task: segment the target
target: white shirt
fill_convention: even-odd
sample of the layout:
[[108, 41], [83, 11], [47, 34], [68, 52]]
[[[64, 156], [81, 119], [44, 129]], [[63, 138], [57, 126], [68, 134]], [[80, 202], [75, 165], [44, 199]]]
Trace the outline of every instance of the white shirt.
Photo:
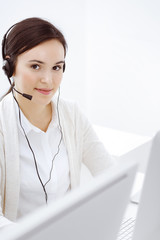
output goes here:
[[[37, 174], [34, 161], [33, 155], [29, 147], [23, 131], [20, 125], [19, 116], [19, 111], [16, 101], [15, 103], [18, 126], [18, 130], [20, 158], [20, 193], [19, 200], [18, 213], [17, 218], [19, 218], [34, 210], [42, 205], [46, 204], [44, 191]], [[52, 104], [52, 120], [46, 132], [44, 132], [31, 124], [21, 111], [21, 119], [22, 125], [29, 140], [32, 149], [35, 155], [38, 167], [39, 174], [44, 185], [49, 179], [49, 176], [51, 169], [53, 159], [58, 150], [58, 145], [60, 142], [61, 134], [58, 121], [57, 114], [53, 110], [57, 108]], [[60, 145], [60, 149], [54, 160], [53, 164], [53, 168], [51, 176], [51, 180], [47, 183], [46, 188], [48, 199], [48, 203], [52, 202], [63, 196], [70, 188], [69, 163], [67, 154], [63, 139]]]

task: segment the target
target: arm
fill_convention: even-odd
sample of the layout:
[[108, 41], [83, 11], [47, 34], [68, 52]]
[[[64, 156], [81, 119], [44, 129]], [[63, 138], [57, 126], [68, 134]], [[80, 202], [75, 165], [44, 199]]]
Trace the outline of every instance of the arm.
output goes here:
[[86, 117], [82, 114], [78, 108], [77, 109], [78, 113], [77, 114], [78, 118], [77, 123], [77, 129], [79, 129], [82, 141], [82, 150], [83, 148], [82, 156], [82, 160], [83, 162], [94, 176], [101, 173], [114, 164], [115, 162], [113, 158], [107, 151], [103, 144], [99, 139], [93, 128], [91, 124]]

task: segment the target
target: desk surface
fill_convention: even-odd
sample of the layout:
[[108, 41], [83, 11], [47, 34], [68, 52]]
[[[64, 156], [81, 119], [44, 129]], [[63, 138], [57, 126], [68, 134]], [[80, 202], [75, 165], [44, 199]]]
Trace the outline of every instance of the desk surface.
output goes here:
[[131, 133], [121, 131], [109, 128], [108, 128], [95, 125], [93, 126], [99, 138], [103, 143], [110, 154], [116, 156], [120, 156], [142, 145], [146, 143], [151, 140], [151, 137], [147, 136], [143, 136]]

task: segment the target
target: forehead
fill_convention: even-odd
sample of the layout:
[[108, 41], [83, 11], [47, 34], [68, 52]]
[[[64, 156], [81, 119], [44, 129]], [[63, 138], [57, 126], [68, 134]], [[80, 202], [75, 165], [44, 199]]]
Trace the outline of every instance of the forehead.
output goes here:
[[51, 60], [59, 61], [64, 60], [64, 48], [62, 44], [62, 43], [55, 39], [51, 39], [39, 44], [40, 45], [38, 45], [27, 51], [26, 51], [18, 56], [17, 60], [33, 60], [33, 59], [46, 61]]

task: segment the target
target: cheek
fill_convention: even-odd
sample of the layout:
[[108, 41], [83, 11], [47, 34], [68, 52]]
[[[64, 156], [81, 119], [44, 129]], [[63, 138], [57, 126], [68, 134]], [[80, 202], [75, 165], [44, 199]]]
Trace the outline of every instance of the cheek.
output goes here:
[[57, 85], [61, 83], [62, 79], [62, 75], [59, 76], [55, 79], [57, 84]]
[[22, 87], [28, 88], [34, 84], [35, 80], [35, 78], [33, 78], [33, 75], [27, 72], [24, 71], [20, 74], [18, 74], [15, 76], [16, 84]]

